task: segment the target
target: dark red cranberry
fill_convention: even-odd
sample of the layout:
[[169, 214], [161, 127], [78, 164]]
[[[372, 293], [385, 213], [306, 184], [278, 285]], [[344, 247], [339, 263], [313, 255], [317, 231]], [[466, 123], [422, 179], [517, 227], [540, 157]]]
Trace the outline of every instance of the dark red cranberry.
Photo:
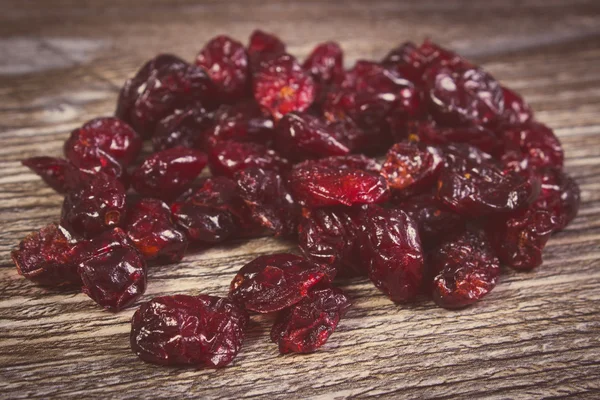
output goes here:
[[344, 205], [349, 206], [357, 204], [364, 204], [384, 202], [389, 196], [389, 191], [386, 180], [381, 176], [358, 168], [341, 166], [335, 161], [327, 158], [315, 161], [307, 161], [294, 166], [290, 176], [290, 186], [294, 195], [297, 200], [308, 207], [320, 207], [338, 205]]
[[281, 253], [262, 256], [255, 259], [241, 268], [231, 283], [229, 297], [247, 310], [262, 313], [268, 313], [278, 311], [294, 305], [307, 297], [310, 289], [327, 277], [323, 267], [308, 261], [302, 257], [291, 254]]
[[190, 365], [216, 368], [225, 366], [231, 363], [242, 347], [244, 332], [249, 321], [247, 313], [227, 299], [208, 295], [191, 296], [187, 295], [157, 297], [148, 302], [143, 303], [133, 316], [130, 338], [131, 348], [136, 355], [146, 362], [163, 365]]
[[181, 260], [187, 247], [188, 243], [186, 236], [179, 230], [175, 226], [171, 216], [171, 211], [168, 205], [157, 199], [148, 198], [139, 200], [128, 208], [127, 219], [126, 223], [124, 227], [129, 238], [135, 246], [147, 260], [159, 259], [168, 262], [176, 262]]
[[124, 221], [126, 210], [125, 201], [126, 197], [123, 185], [115, 179], [103, 173], [92, 175], [83, 173], [78, 178], [77, 183], [74, 187], [65, 197], [62, 208], [61, 224], [77, 235], [92, 237], [106, 230], [121, 225]]
[[205, 137], [205, 132], [212, 127], [213, 121], [213, 114], [209, 112], [199, 104], [195, 104], [182, 109], [176, 110], [171, 114], [159, 121], [156, 126], [152, 139], [153, 147], [154, 151], [159, 151], [180, 146], [191, 148], [197, 148], [204, 145]]
[[220, 35], [210, 40], [200, 52], [197, 56], [195, 64], [205, 69], [215, 84], [219, 92], [221, 102], [226, 103], [234, 103], [250, 94], [248, 62], [248, 56], [244, 46], [239, 42], [225, 35]]
[[58, 193], [63, 194], [67, 192], [71, 187], [71, 183], [68, 178], [71, 174], [75, 172], [76, 168], [73, 164], [66, 160], [54, 157], [41, 156], [39, 157], [33, 157], [22, 160], [22, 164], [30, 169], [42, 178], [44, 182]]
[[505, 87], [502, 88], [504, 99], [504, 112], [502, 116], [502, 123], [510, 125], [517, 125], [524, 124], [533, 119], [533, 112], [529, 106], [519, 94]]
[[19, 247], [10, 253], [19, 274], [32, 281], [42, 285], [55, 286], [77, 284], [81, 283], [77, 270], [73, 249], [75, 242], [68, 231], [60, 225], [50, 224], [28, 235], [19, 243]]
[[277, 36], [260, 30], [254, 30], [251, 35], [249, 40], [248, 51], [252, 68], [255, 70], [261, 61], [276, 57], [286, 52], [286, 46]]
[[296, 234], [300, 209], [292, 197], [284, 179], [277, 171], [267, 170], [256, 167], [251, 167], [238, 172], [235, 176], [240, 196], [246, 204], [255, 223], [264, 227], [278, 236], [290, 236]]
[[540, 172], [539, 177], [541, 181], [541, 192], [534, 205], [538, 209], [546, 210], [552, 213], [557, 220], [555, 231], [563, 230], [576, 216], [578, 212], [581, 200], [580, 190], [578, 185], [574, 179], [564, 172], [553, 168], [549, 168]]
[[143, 257], [128, 239], [124, 231], [119, 228], [115, 228], [96, 237], [87, 242], [83, 242], [77, 247], [78, 271], [83, 283], [82, 291], [102, 307], [115, 312], [127, 307], [133, 303], [146, 291], [146, 264]]
[[337, 141], [344, 144], [352, 153], [368, 152], [379, 147], [379, 145], [375, 145], [372, 143], [373, 139], [369, 133], [369, 132], [362, 129], [350, 118], [332, 121], [328, 121], [327, 124], [328, 129], [332, 132]]
[[273, 150], [269, 149], [261, 144], [249, 142], [239, 142], [231, 140], [213, 141], [208, 153], [208, 162], [212, 175], [223, 175], [231, 178], [237, 171], [241, 171], [251, 167], [257, 167], [269, 170], [280, 171], [284, 171], [290, 168], [289, 162], [285, 159], [281, 157]]
[[474, 303], [489, 293], [496, 285], [500, 272], [499, 260], [495, 255], [484, 233], [480, 231], [468, 231], [443, 242], [437, 250], [433, 252], [428, 260], [428, 266], [433, 277], [432, 286], [433, 300], [441, 307], [449, 309], [456, 309], [465, 307]]
[[374, 284], [378, 288], [395, 302], [406, 302], [414, 300], [420, 290], [423, 279], [423, 256], [417, 223], [404, 212], [398, 209], [385, 209], [375, 205], [371, 205], [362, 210], [358, 217], [361, 224], [361, 230], [359, 234], [361, 259], [368, 272], [369, 277]]
[[338, 288], [325, 288], [312, 291], [305, 299], [293, 306], [280, 312], [271, 330], [271, 340], [279, 345], [280, 354], [293, 353], [311, 353], [324, 345], [336, 328], [340, 319], [350, 305], [350, 299]]
[[406, 196], [428, 189], [430, 189], [434, 186], [442, 166], [442, 153], [437, 147], [429, 146], [420, 143], [408, 142], [401, 142], [392, 146], [387, 153], [386, 159], [382, 166], [381, 174], [387, 181], [390, 188]]
[[155, 153], [148, 158], [138, 167], [132, 173], [131, 178], [133, 188], [139, 193], [145, 196], [160, 198], [164, 200], [172, 200], [185, 191], [200, 173], [207, 163], [207, 158], [205, 154], [196, 150], [182, 147], [177, 147]]
[[428, 40], [427, 40], [418, 47], [411, 42], [406, 42], [394, 49], [383, 59], [382, 63], [385, 67], [393, 70], [397, 73], [406, 78], [419, 85], [422, 83], [424, 73], [428, 67], [437, 62], [448, 62], [459, 57], [456, 54]]
[[380, 174], [381, 166], [375, 159], [358, 154], [354, 155], [338, 156], [329, 157], [311, 162], [310, 164], [314, 164], [344, 169], [358, 169], [375, 174]]
[[307, 57], [302, 66], [313, 78], [317, 87], [318, 99], [322, 98], [326, 89], [329, 85], [341, 83], [344, 77], [343, 60], [343, 51], [337, 43], [333, 42], [324, 42], [315, 47], [311, 54]]
[[287, 54], [283, 54], [278, 57], [261, 62], [254, 75], [253, 88], [255, 97], [258, 103], [265, 109], [271, 113], [275, 120], [278, 120], [286, 114], [293, 111], [304, 111], [308, 109], [315, 99], [316, 93], [315, 84], [311, 76], [304, 71], [293, 56]]
[[254, 100], [238, 103], [231, 106], [225, 105], [221, 106], [215, 113], [213, 126], [205, 132], [207, 136], [220, 140], [227, 140], [231, 139], [239, 141], [249, 141], [263, 144], [267, 144], [272, 140], [274, 133], [274, 126], [273, 121], [269, 114], [263, 111], [256, 102]]

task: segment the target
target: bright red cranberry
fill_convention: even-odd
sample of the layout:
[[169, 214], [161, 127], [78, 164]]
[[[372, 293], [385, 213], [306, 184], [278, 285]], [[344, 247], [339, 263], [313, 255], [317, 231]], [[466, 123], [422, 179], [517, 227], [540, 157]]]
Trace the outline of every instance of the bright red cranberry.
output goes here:
[[221, 106], [215, 113], [213, 126], [205, 132], [209, 138], [214, 138], [218, 140], [226, 140], [249, 141], [264, 144], [271, 142], [274, 135], [274, 124], [272, 119], [269, 114], [262, 110], [256, 102], [253, 100], [239, 103], [230, 106], [226, 105]]
[[313, 263], [297, 255], [281, 253], [262, 256], [255, 259], [241, 268], [231, 283], [229, 297], [247, 310], [262, 313], [268, 313], [282, 310], [299, 302], [307, 296], [311, 288], [327, 277], [323, 267]]
[[83, 242], [77, 247], [78, 271], [83, 283], [82, 291], [98, 304], [108, 310], [116, 312], [134, 303], [144, 292], [146, 288], [146, 264], [143, 257], [132, 244], [123, 230], [116, 228], [96, 237], [87, 242]]
[[315, 99], [316, 93], [316, 88], [312, 77], [303, 70], [294, 57], [288, 54], [283, 54], [278, 57], [261, 62], [254, 76], [254, 95], [259, 104], [271, 113], [275, 120], [278, 120], [286, 114], [293, 111], [304, 111], [308, 109]]
[[541, 181], [541, 192], [534, 205], [538, 209], [546, 210], [552, 213], [557, 220], [555, 231], [563, 230], [576, 216], [578, 212], [581, 200], [580, 188], [574, 179], [564, 172], [558, 169], [549, 168], [540, 172], [539, 177]]
[[273, 150], [269, 149], [261, 144], [249, 142], [239, 142], [231, 140], [213, 141], [208, 153], [208, 161], [211, 172], [214, 176], [221, 175], [229, 177], [233, 177], [236, 172], [244, 170], [251, 167], [259, 167], [267, 170], [282, 171], [288, 170], [290, 166], [288, 161], [280, 156]]
[[212, 127], [213, 121], [213, 113], [209, 112], [199, 104], [195, 104], [182, 109], [176, 110], [171, 114], [159, 121], [156, 127], [152, 138], [153, 148], [155, 151], [159, 151], [180, 146], [191, 148], [197, 148], [204, 145], [205, 137], [205, 132]]
[[252, 32], [249, 40], [248, 51], [252, 68], [255, 72], [259, 62], [276, 57], [286, 52], [286, 46], [277, 36], [260, 30], [256, 30]]
[[223, 103], [234, 103], [250, 94], [249, 85], [248, 56], [244, 47], [241, 43], [225, 35], [220, 35], [210, 40], [200, 52], [196, 58], [196, 65], [203, 67], [216, 85], [220, 94], [220, 98]]
[[175, 198], [186, 190], [207, 164], [207, 158], [205, 154], [196, 150], [182, 147], [177, 147], [155, 153], [148, 158], [138, 167], [133, 172], [131, 176], [133, 188], [139, 193], [148, 197], [154, 197], [166, 200], [171, 200]]
[[76, 167], [67, 160], [54, 157], [41, 156], [39, 157], [32, 157], [21, 161], [22, 165], [27, 167], [42, 178], [44, 182], [58, 193], [63, 194], [69, 191], [72, 184], [69, 180], [69, 176], [75, 173]]
[[517, 125], [524, 124], [533, 119], [533, 112], [529, 106], [519, 94], [505, 87], [502, 88], [504, 99], [504, 112], [502, 116], [502, 123], [510, 125]]
[[28, 279], [41, 285], [54, 286], [77, 284], [81, 283], [77, 270], [77, 265], [74, 259], [73, 249], [75, 242], [68, 231], [60, 225], [50, 224], [28, 235], [19, 243], [19, 247], [10, 254], [17, 268], [18, 273]]
[[244, 332], [249, 321], [247, 313], [227, 299], [208, 295], [191, 296], [187, 295], [157, 297], [148, 302], [143, 303], [133, 316], [130, 338], [131, 348], [136, 355], [146, 362], [163, 365], [190, 365], [216, 368], [225, 366], [231, 363], [242, 347]]
[[350, 299], [338, 288], [314, 289], [305, 299], [293, 306], [280, 312], [271, 330], [271, 340], [279, 345], [280, 354], [293, 353], [310, 353], [315, 351], [326, 343], [328, 339], [335, 330], [341, 318], [350, 306]]

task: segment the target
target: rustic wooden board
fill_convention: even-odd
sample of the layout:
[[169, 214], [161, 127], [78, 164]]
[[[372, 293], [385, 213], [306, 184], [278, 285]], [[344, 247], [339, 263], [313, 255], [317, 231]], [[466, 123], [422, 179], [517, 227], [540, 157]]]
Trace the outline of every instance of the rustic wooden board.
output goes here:
[[[279, 2], [274, 0], [228, 1], [110, 1], [53, 0], [34, 2], [3, 0], [0, 15], [0, 287], [0, 398], [320, 398], [386, 397], [391, 398], [481, 398], [600, 397], [600, 67], [600, 2], [595, 0], [461, 1], [325, 1]], [[84, 294], [53, 292], [36, 287], [17, 275], [8, 253], [26, 233], [58, 218], [61, 199], [18, 163], [22, 157], [45, 154], [58, 155], [69, 131], [92, 117], [112, 113], [119, 85], [146, 59], [164, 50], [191, 58], [208, 38], [223, 31], [243, 41], [255, 26], [279, 33], [289, 44], [290, 52], [304, 57], [316, 42], [328, 39], [338, 40], [346, 51], [348, 64], [361, 57], [378, 58], [403, 39], [421, 40], [427, 35], [480, 61], [502, 81], [526, 95], [540, 120], [556, 129], [567, 152], [567, 169], [581, 184], [583, 204], [579, 216], [569, 228], [550, 239], [543, 268], [529, 274], [506, 273], [493, 293], [473, 308], [451, 313], [424, 302], [409, 306], [395, 306], [363, 279], [342, 282], [355, 304], [327, 345], [315, 355], [279, 356], [276, 347], [268, 341], [269, 317], [254, 318], [243, 350], [233, 365], [220, 371], [154, 367], [141, 362], [130, 352], [128, 338], [131, 309], [115, 314], [100, 311]], [[209, 293], [223, 296], [236, 269], [257, 255], [293, 248], [293, 244], [266, 238], [225, 245], [191, 255], [180, 264], [152, 268], [146, 299], [168, 293]]]

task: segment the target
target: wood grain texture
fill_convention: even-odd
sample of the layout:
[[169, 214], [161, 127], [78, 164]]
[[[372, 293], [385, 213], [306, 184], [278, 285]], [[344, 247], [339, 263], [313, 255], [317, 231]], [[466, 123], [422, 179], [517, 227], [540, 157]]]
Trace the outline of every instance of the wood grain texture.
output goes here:
[[[152, 0], [109, 1], [54, 0], [42, 1], [4, 0], [0, 17], [0, 297], [0, 398], [213, 398], [425, 398], [600, 398], [600, 109], [600, 2], [593, 0], [460, 1], [323, 1], [281, 2], [273, 0], [230, 1]], [[325, 347], [316, 354], [279, 356], [276, 347], [268, 339], [270, 316], [253, 317], [245, 347], [233, 365], [220, 371], [157, 367], [140, 362], [129, 350], [129, 322], [133, 308], [114, 315], [100, 310], [85, 296], [76, 292], [59, 293], [41, 289], [18, 276], [8, 253], [25, 234], [59, 217], [61, 199], [18, 163], [24, 157], [43, 154], [58, 155], [69, 131], [92, 117], [112, 113], [120, 84], [145, 60], [159, 52], [169, 51], [190, 59], [210, 36], [225, 32], [243, 41], [256, 26], [279, 33], [289, 44], [290, 52], [304, 57], [319, 40], [338, 40], [346, 51], [349, 66], [358, 58], [379, 58], [400, 41], [430, 37], [483, 63], [499, 80], [521, 92], [533, 106], [539, 119], [557, 130], [567, 154], [566, 168], [581, 185], [583, 202], [579, 217], [563, 232], [550, 238], [543, 267], [529, 274], [506, 272], [497, 288], [478, 305], [460, 312], [447, 312], [425, 301], [409, 306], [395, 306], [363, 278], [342, 282], [355, 304]], [[145, 300], [157, 295], [176, 293], [224, 295], [233, 274], [245, 263], [258, 255], [294, 248], [293, 243], [264, 238], [224, 245], [190, 255], [180, 264], [151, 268]]]

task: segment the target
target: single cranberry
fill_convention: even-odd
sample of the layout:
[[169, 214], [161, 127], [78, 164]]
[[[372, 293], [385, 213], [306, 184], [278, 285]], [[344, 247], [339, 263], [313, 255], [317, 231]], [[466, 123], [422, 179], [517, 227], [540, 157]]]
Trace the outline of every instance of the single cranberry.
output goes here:
[[216, 368], [225, 366], [231, 363], [242, 347], [244, 332], [249, 321], [247, 313], [227, 299], [208, 295], [191, 296], [187, 295], [157, 297], [148, 302], [143, 303], [133, 316], [130, 338], [131, 348], [136, 355], [146, 362], [163, 365], [185, 365], [204, 366]]
[[541, 192], [534, 205], [538, 209], [549, 211], [554, 215], [557, 220], [555, 231], [563, 230], [576, 216], [578, 212], [581, 200], [580, 188], [575, 180], [563, 171], [553, 168], [549, 168], [540, 172], [539, 177], [541, 181]]
[[359, 127], [352, 119], [347, 118], [331, 121], [327, 121], [327, 126], [334, 136], [337, 141], [344, 144], [352, 153], [371, 152], [375, 149], [377, 149], [381, 146], [378, 144], [373, 144], [373, 139], [369, 132]]
[[268, 313], [282, 310], [299, 302], [307, 296], [311, 288], [327, 277], [323, 267], [308, 261], [302, 257], [291, 254], [281, 253], [262, 256], [255, 259], [241, 268], [231, 283], [229, 297], [234, 301], [248, 310], [260, 313]]
[[205, 140], [205, 132], [211, 128], [213, 123], [213, 113], [209, 112], [199, 104], [194, 104], [183, 109], [176, 110], [171, 114], [159, 121], [156, 126], [152, 138], [153, 147], [154, 151], [159, 151], [180, 146], [191, 148], [197, 148], [203, 145]]
[[145, 196], [159, 198], [165, 200], [171, 200], [175, 198], [186, 190], [207, 164], [207, 158], [205, 154], [196, 150], [182, 147], [177, 147], [155, 153], [148, 158], [138, 167], [132, 172], [132, 186], [139, 193]]
[[354, 155], [338, 156], [334, 156], [319, 160], [316, 160], [309, 164], [315, 164], [327, 166], [344, 169], [356, 169], [375, 174], [380, 174], [381, 166], [375, 159], [359, 154], [352, 154]]
[[286, 52], [286, 46], [277, 36], [260, 30], [254, 30], [249, 39], [248, 52], [252, 68], [255, 72], [258, 65], [261, 61], [276, 57]]
[[30, 169], [42, 178], [44, 182], [58, 193], [62, 194], [66, 193], [70, 190], [72, 183], [69, 178], [76, 169], [74, 165], [67, 160], [54, 157], [41, 156], [39, 157], [33, 157], [22, 160], [22, 164]]
[[222, 105], [215, 113], [213, 126], [206, 131], [207, 138], [213, 137], [219, 140], [227, 140], [231, 139], [239, 141], [249, 141], [264, 144], [271, 142], [274, 135], [274, 124], [272, 119], [269, 114], [262, 110], [256, 102], [253, 100], [237, 103], [234, 105]]
[[280, 171], [284, 171], [290, 168], [289, 162], [285, 159], [281, 157], [274, 151], [260, 144], [251, 142], [239, 142], [232, 140], [224, 140], [222, 141], [212, 141], [208, 154], [208, 161], [211, 173], [216, 176], [221, 175], [229, 177], [233, 177], [236, 172], [244, 170], [251, 167], [257, 167], [269, 170]]
[[533, 112], [529, 106], [519, 94], [505, 87], [502, 88], [504, 99], [504, 112], [502, 116], [502, 123], [510, 125], [517, 125], [524, 124], [533, 119]]
[[307, 57], [302, 66], [313, 78], [317, 87], [317, 98], [321, 99], [329, 85], [338, 84], [342, 81], [344, 76], [343, 61], [343, 52], [338, 43], [332, 42], [324, 42], [315, 47], [310, 55]]
[[74, 259], [74, 251], [75, 241], [67, 230], [58, 224], [50, 224], [28, 235], [19, 243], [19, 247], [10, 254], [17, 268], [18, 273], [28, 279], [41, 285], [54, 286], [77, 284], [82, 284], [77, 271], [77, 265]]
[[328, 339], [335, 330], [341, 318], [350, 306], [350, 299], [338, 288], [324, 288], [313, 290], [305, 299], [291, 307], [280, 312], [271, 330], [271, 340], [279, 345], [280, 354], [293, 353], [310, 353], [315, 351], [326, 343]]

